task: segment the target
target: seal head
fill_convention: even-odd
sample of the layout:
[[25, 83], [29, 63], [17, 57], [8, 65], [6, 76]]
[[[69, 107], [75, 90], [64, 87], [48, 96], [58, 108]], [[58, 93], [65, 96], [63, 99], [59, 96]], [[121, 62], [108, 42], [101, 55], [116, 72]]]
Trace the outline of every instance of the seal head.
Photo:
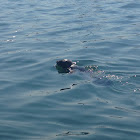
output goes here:
[[60, 60], [56, 62], [56, 67], [59, 73], [70, 73], [72, 71], [72, 67], [77, 63], [75, 62], [71, 62], [73, 61], [66, 59], [62, 59], [64, 60]]
[[73, 62], [67, 59], [63, 59], [65, 60], [60, 60], [56, 62], [58, 66], [62, 67], [63, 68], [70, 68], [73, 63], [71, 63]]

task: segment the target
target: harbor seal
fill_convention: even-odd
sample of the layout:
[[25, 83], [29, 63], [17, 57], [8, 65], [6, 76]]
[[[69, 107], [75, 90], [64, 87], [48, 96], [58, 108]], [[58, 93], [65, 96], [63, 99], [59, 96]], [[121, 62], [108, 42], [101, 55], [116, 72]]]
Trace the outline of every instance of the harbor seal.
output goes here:
[[76, 62], [72, 62], [72, 61], [67, 59], [63, 59], [63, 60], [56, 61], [56, 69], [57, 69], [59, 73], [72, 73], [75, 69], [76, 71], [76, 69], [81, 71], [85, 71], [85, 68], [83, 67], [78, 66], [77, 67]]
[[104, 75], [104, 71], [102, 71], [98, 70], [96, 66], [90, 66], [84, 67], [76, 65], [76, 62], [71, 62], [73, 61], [66, 59], [62, 59], [64, 60], [60, 60], [56, 61], [56, 65], [55, 66], [59, 73], [72, 73], [76, 71], [77, 70], [81, 72], [84, 72], [90, 74], [90, 76], [93, 80], [92, 81], [97, 84], [102, 85], [107, 85], [105, 86], [111, 85], [113, 84], [111, 80], [107, 78], [108, 77]]

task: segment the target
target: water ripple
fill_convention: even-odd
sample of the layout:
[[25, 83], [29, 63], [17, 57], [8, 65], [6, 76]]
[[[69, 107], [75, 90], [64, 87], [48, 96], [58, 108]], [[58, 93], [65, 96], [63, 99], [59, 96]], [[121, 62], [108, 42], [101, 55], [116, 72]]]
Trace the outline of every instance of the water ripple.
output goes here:
[[[65, 0], [57, 1], [58, 0], [47, 1], [43, 0], [38, 2], [38, 0], [30, 1], [6, 0], [1, 2], [0, 27], [0, 90], [0, 139], [4, 140], [13, 139], [43, 139], [55, 140], [69, 139], [77, 140], [94, 139], [99, 140], [103, 139], [112, 140], [112, 139], [119, 140], [125, 139], [130, 140], [139, 140], [140, 134], [139, 132], [140, 128], [139, 120], [140, 114], [140, 93], [140, 66], [139, 62], [140, 58], [139, 23], [140, 19], [139, 12], [140, 2], [129, 0], [124, 1], [120, 0], [99, 1], [95, 0], [89, 2], [82, 0], [78, 1], [74, 0], [65, 2]], [[66, 58], [77, 62], [77, 65], [87, 68], [89, 72], [83, 72], [77, 71], [71, 74], [59, 74], [54, 66], [57, 60]]]

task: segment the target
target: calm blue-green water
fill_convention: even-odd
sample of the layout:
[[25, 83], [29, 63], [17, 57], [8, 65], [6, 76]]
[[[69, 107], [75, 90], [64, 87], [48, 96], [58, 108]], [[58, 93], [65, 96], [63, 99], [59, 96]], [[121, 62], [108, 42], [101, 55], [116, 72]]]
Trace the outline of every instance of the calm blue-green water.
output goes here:
[[[1, 0], [0, 25], [0, 140], [29, 140], [33, 139], [42, 140], [140, 140], [140, 1], [136, 0], [92, 0], [88, 1], [84, 0], [26, 0], [22, 1], [18, 0]], [[56, 61], [65, 58], [78, 62], [79, 66], [97, 67], [96, 71], [92, 73], [78, 72], [70, 74], [59, 74], [54, 66]]]

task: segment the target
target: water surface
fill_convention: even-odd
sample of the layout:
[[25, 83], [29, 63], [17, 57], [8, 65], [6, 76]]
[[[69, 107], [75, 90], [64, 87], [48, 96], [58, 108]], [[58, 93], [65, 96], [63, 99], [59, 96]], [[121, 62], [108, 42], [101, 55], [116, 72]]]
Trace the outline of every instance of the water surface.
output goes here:
[[[118, 1], [110, 0], [101, 1], [93, 0], [89, 1], [81, 0], [50, 0], [52, 1], [45, 0], [39, 1], [37, 0], [31, 1], [6, 0], [1, 2], [0, 25], [0, 116], [0, 140], [6, 140], [17, 139], [25, 140], [29, 139], [52, 140], [102, 140], [133, 140], [131, 139], [139, 140], [140, 136], [140, 102], [140, 54], [140, 15], [140, 2], [136, 0], [116, 0]], [[59, 74], [54, 66], [56, 61], [65, 58], [70, 59], [77, 62], [79, 66], [97, 67], [97, 71], [92, 74], [77, 72], [70, 74]], [[111, 80], [111, 84], [107, 83]]]

